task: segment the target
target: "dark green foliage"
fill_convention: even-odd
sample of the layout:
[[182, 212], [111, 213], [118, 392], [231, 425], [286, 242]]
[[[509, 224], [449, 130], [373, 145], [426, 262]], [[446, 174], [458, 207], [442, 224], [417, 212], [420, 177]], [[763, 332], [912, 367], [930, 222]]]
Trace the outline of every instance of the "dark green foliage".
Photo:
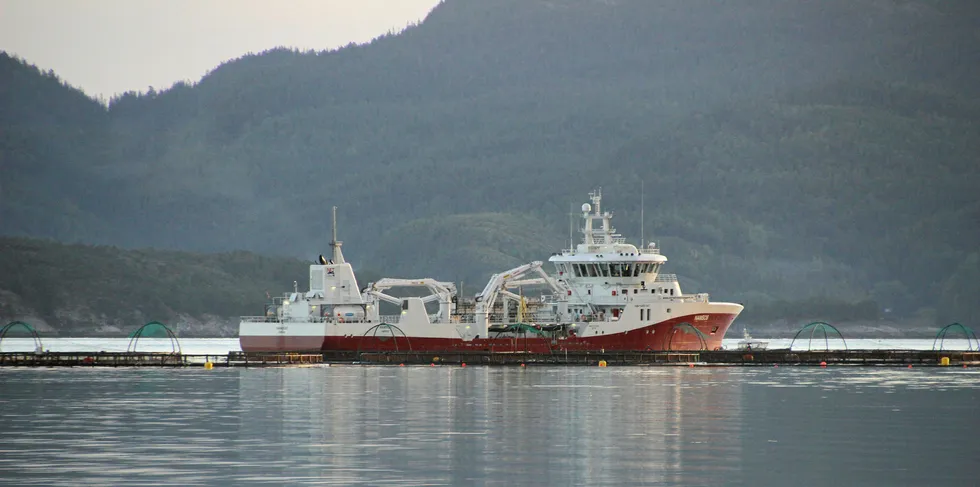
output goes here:
[[[225, 63], [195, 84], [117, 96], [105, 107], [19, 60], [0, 54], [0, 232], [124, 246], [214, 251], [241, 250], [311, 257], [327, 249], [330, 204], [340, 206], [340, 229], [348, 259], [391, 272], [483, 284], [490, 274], [529, 260], [544, 260], [567, 240], [569, 203], [577, 210], [588, 190], [601, 185], [620, 233], [639, 240], [639, 180], [646, 184], [646, 235], [659, 243], [688, 291], [709, 291], [718, 299], [745, 302], [759, 320], [805, 312], [836, 319], [880, 316], [977, 316], [977, 299], [953, 298], [970, 287], [980, 233], [980, 115], [979, 8], [974, 0], [823, 0], [818, 2], [681, 0], [554, 1], [452, 0], [440, 4], [422, 24], [366, 44], [328, 52], [270, 51]], [[194, 294], [179, 303], [188, 309], [211, 309]], [[214, 276], [190, 273], [178, 285], [195, 285]]]
[[939, 319], [940, 323], [956, 321], [974, 328], [980, 326], [980, 283], [980, 253], [973, 253], [966, 256], [956, 267], [952, 275], [944, 284], [941, 291]]
[[294, 279], [304, 283], [309, 263], [293, 259], [265, 257], [242, 251], [210, 255], [158, 250], [127, 250], [106, 246], [68, 245], [43, 240], [19, 238], [0, 238], [0, 290], [7, 290], [19, 296], [23, 304], [57, 326], [63, 321], [56, 312], [79, 311], [111, 319], [138, 309], [146, 319], [168, 323], [179, 313], [195, 316], [210, 315], [226, 317], [261, 313], [266, 294], [277, 295], [291, 289]]
[[854, 302], [818, 296], [800, 300], [781, 300], [766, 304], [761, 304], [745, 310], [740, 320], [752, 323], [763, 323], [784, 322], [795, 323], [817, 319], [830, 323], [855, 320], [864, 321], [871, 321], [879, 319], [881, 315], [878, 304], [870, 300], [866, 300]]

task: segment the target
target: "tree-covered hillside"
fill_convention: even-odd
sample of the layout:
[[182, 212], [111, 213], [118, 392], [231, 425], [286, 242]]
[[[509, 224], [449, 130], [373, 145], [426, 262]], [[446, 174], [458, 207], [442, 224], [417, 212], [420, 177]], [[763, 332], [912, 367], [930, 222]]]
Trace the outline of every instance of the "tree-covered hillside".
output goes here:
[[588, 190], [600, 186], [620, 232], [638, 241], [641, 180], [645, 190], [645, 236], [658, 242], [688, 289], [748, 304], [745, 319], [772, 320], [794, 309], [852, 309], [855, 314], [979, 324], [980, 197], [980, 89], [980, 4], [970, 0], [823, 0], [819, 2], [672, 0], [447, 0], [418, 25], [363, 45], [323, 53], [278, 49], [227, 62], [194, 84], [117, 96], [105, 107], [18, 59], [0, 53], [0, 232], [121, 246], [216, 251], [239, 249], [308, 258], [322, 252], [329, 237], [329, 207], [337, 204], [346, 256], [372, 270], [483, 284], [490, 273], [529, 260], [544, 260], [567, 240], [569, 205], [580, 206]]
[[199, 322], [261, 313], [268, 295], [277, 296], [292, 289], [295, 279], [303, 285], [309, 263], [294, 259], [265, 257], [242, 251], [208, 255], [174, 251], [150, 250], [128, 250], [107, 246], [68, 245], [46, 240], [0, 237], [0, 319], [4, 324], [13, 319], [27, 320], [47, 334], [76, 335], [106, 334], [123, 336], [150, 321], [162, 321], [176, 328], [183, 324], [183, 334], [211, 335], [222, 334], [231, 335], [237, 332], [237, 319], [225, 324], [224, 329], [212, 329]]

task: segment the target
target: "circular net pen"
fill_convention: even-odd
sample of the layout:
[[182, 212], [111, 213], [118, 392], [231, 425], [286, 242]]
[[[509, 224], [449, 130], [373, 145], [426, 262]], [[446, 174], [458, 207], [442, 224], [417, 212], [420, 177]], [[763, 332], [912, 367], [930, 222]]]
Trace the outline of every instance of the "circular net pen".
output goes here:
[[[407, 352], [413, 352], [410, 340], [408, 336], [401, 328], [396, 325], [385, 323], [381, 323], [371, 327], [362, 334], [358, 341], [356, 353], [362, 353], [362, 347], [364, 339], [369, 338], [377, 340], [382, 343], [390, 339], [394, 340], [392, 344], [395, 352], [399, 352], [398, 340], [399, 336], [404, 339], [408, 347]], [[381, 333], [379, 336], [379, 330]]]
[[43, 352], [43, 345], [40, 337], [35, 328], [26, 322], [18, 321], [13, 321], [0, 328], [0, 351], [2, 351], [2, 343], [4, 338], [6, 338], [10, 331], [16, 328], [20, 328], [26, 330], [30, 335], [34, 343], [34, 352], [39, 353]]
[[132, 353], [137, 352], [137, 347], [140, 339], [168, 339], [171, 346], [171, 353], [180, 354], [181, 350], [180, 343], [174, 332], [166, 325], [157, 321], [153, 321], [145, 324], [131, 334], [129, 343], [127, 347], [127, 352]]
[[[789, 349], [793, 351], [796, 341], [803, 335], [807, 341], [807, 351], [814, 351], [813, 344], [815, 337], [819, 346], [821, 335], [822, 333], [824, 348], [819, 350], [831, 350], [831, 337], [836, 335], [833, 339], [834, 344], [838, 339], [846, 352], [847, 348], [846, 341], [841, 333], [836, 327], [824, 322], [812, 322], [802, 327], [796, 334], [790, 344]], [[809, 330], [809, 337], [805, 335]]]
[[[949, 332], [958, 330], [963, 333], [966, 343], [967, 351], [980, 351], [980, 340], [971, 328], [965, 326], [959, 323], [952, 323], [941, 328], [935, 337], [932, 349], [935, 351], [942, 351], [949, 340], [955, 344], [958, 339], [949, 337]], [[976, 348], [973, 347], [976, 342]]]
[[[671, 331], [670, 337], [668, 339], [666, 349], [668, 351], [675, 351], [673, 348], [673, 342], [674, 338], [679, 332], [683, 334], [689, 334], [693, 332], [697, 339], [699, 348], [695, 349], [689, 348], [678, 349], [677, 351], [686, 351], [697, 350], [701, 351], [708, 350], [707, 339], [703, 332], [702, 332], [689, 323], [683, 322], [674, 325]], [[690, 341], [686, 340], [682, 343], [687, 343]]]

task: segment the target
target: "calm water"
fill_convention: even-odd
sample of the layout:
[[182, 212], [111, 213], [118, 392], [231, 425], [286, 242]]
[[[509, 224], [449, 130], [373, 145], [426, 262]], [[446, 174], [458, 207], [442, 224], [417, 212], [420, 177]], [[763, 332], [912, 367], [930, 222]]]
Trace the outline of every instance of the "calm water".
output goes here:
[[536, 485], [971, 485], [978, 485], [980, 369], [932, 368], [782, 367], [778, 368], [704, 367], [561, 367], [501, 368], [334, 366], [272, 369], [0, 369], [0, 485], [239, 485], [243, 484]]
[[[958, 338], [945, 339], [940, 345], [932, 339], [851, 339], [845, 343], [838, 339], [825, 340], [821, 337], [812, 341], [801, 339], [794, 342], [787, 338], [763, 339], [769, 341], [769, 348], [788, 348], [792, 345], [794, 350], [806, 350], [810, 348], [815, 350], [867, 349], [891, 349], [932, 350], [935, 343], [945, 350], [980, 350], [980, 342]], [[137, 351], [166, 352], [174, 351], [174, 342], [168, 339], [150, 338], [143, 338], [134, 344], [127, 338], [71, 338], [64, 337], [43, 339], [42, 346], [49, 351], [66, 352], [95, 351], [120, 352], [125, 351], [132, 345]], [[179, 340], [179, 347], [184, 354], [226, 354], [230, 351], [241, 351], [238, 338], [187, 338]], [[12, 352], [21, 351], [34, 351], [36, 344], [33, 339], [7, 336], [0, 344], [0, 351]], [[731, 349], [737, 348], [740, 338], [726, 338], [723, 342], [723, 347]]]

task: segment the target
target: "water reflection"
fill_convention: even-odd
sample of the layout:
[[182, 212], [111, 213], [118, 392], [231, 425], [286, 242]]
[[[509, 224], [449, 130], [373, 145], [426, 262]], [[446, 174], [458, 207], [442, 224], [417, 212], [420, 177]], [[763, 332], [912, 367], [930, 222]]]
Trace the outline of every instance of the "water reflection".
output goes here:
[[341, 484], [396, 485], [597, 485], [620, 484], [643, 485], [816, 485], [838, 477], [848, 484], [971, 485], [969, 461], [975, 455], [980, 369], [807, 367], [589, 368], [576, 367], [504, 368], [330, 366], [313, 368], [253, 369], [0, 369], [0, 484], [87, 485]]
[[789, 478], [801, 480], [802, 484], [823, 479], [854, 485], [975, 485], [976, 479], [969, 462], [978, 452], [971, 439], [980, 433], [980, 424], [976, 421], [979, 373], [972, 369], [865, 367], [840, 367], [823, 369], [808, 367], [785, 367], [778, 369], [754, 369], [745, 371], [746, 391], [742, 453], [745, 471], [752, 472], [753, 482], [762, 485], [777, 485]]
[[[728, 369], [681, 370], [676, 368], [626, 369], [545, 368], [505, 369], [441, 367], [331, 367], [324, 369], [253, 370], [239, 376], [240, 403], [275, 401], [278, 414], [271, 414], [267, 407], [244, 407], [239, 436], [270, 439], [265, 448], [241, 453], [241, 461], [295, 481], [313, 480], [348, 483], [381, 481], [410, 484], [547, 484], [631, 482], [642, 483], [681, 483], [731, 477], [739, 470], [741, 384], [730, 379]], [[268, 463], [273, 458], [286, 463]]]

